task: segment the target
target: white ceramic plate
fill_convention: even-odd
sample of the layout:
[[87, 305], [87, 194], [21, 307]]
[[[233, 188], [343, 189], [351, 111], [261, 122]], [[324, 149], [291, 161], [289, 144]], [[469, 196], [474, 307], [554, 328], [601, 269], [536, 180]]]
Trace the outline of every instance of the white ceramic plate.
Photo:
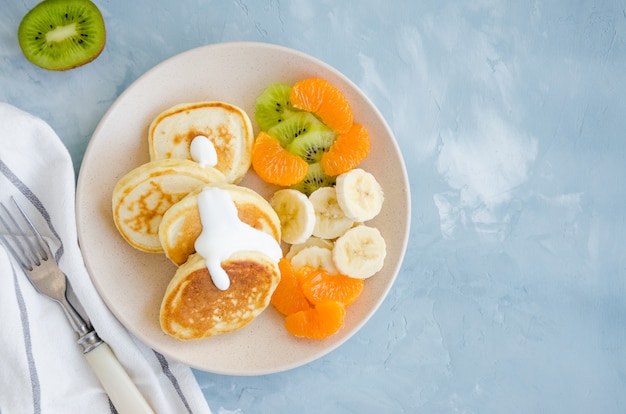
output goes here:
[[[381, 115], [365, 95], [349, 80], [335, 69], [303, 53], [279, 46], [260, 43], [224, 43], [197, 48], [168, 59], [141, 76], [120, 96], [105, 115], [96, 129], [86, 152], [79, 175], [77, 193], [78, 234], [86, 264], [96, 287], [108, 307], [127, 329], [156, 351], [201, 370], [230, 375], [258, 375], [278, 372], [306, 364], [332, 351], [356, 333], [376, 311], [394, 282], [405, 252], [409, 231], [410, 209], [409, 185], [403, 161], [393, 134]], [[159, 323], [160, 302], [168, 282], [176, 269], [163, 255], [143, 253], [129, 246], [116, 231], [111, 214], [111, 191], [118, 180], [130, 170], [148, 161], [147, 129], [153, 118], [165, 109], [178, 103], [211, 100], [225, 101], [244, 108], [253, 120], [255, 99], [269, 84], [279, 81], [289, 83], [312, 76], [326, 78], [342, 90], [352, 106], [356, 121], [367, 126], [372, 142], [370, 155], [360, 166], [375, 174], [385, 191], [386, 198], [381, 214], [369, 223], [379, 228], [387, 242], [388, 253], [383, 270], [367, 281], [361, 297], [348, 308], [344, 327], [340, 332], [322, 341], [294, 338], [284, 329], [282, 316], [271, 306], [257, 319], [241, 330], [201, 340], [183, 342], [168, 336], [161, 331]], [[269, 191], [251, 171], [241, 182], [267, 196]]]

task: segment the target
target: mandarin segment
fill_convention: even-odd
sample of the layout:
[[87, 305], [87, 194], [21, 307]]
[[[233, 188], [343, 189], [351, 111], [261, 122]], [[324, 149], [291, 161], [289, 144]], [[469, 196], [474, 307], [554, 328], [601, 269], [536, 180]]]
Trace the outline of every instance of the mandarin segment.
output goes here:
[[370, 149], [370, 141], [368, 131], [363, 125], [357, 124], [353, 124], [349, 131], [343, 134], [338, 135], [336, 139], [327, 152], [323, 154], [320, 163], [325, 173], [331, 176], [335, 176], [349, 171], [354, 168], [369, 155]]
[[345, 306], [347, 306], [354, 302], [362, 293], [364, 286], [364, 280], [353, 278], [340, 274], [334, 275], [322, 269], [313, 269], [305, 267], [297, 270], [297, 276], [302, 292], [309, 302], [316, 304], [331, 300], [341, 303]]
[[290, 100], [292, 105], [299, 109], [312, 112], [316, 115], [330, 128], [339, 133], [345, 133], [350, 129], [353, 123], [353, 114], [349, 103], [341, 91], [327, 80], [318, 78], [309, 78], [296, 82], [292, 87], [290, 93]]
[[252, 167], [261, 179], [271, 184], [275, 184], [283, 186], [287, 186], [295, 184], [299, 182], [306, 176], [308, 169], [308, 164], [301, 158], [290, 153], [282, 147], [278, 140], [264, 132], [260, 132], [253, 145], [251, 159]]
[[285, 326], [288, 332], [295, 336], [304, 338], [317, 339], [324, 339], [337, 332], [343, 325], [346, 311], [344, 305], [338, 302], [332, 301], [318, 303], [314, 308], [308, 310], [300, 311], [290, 315], [285, 318]]
[[283, 257], [279, 262], [279, 267], [281, 275], [281, 279], [271, 298], [271, 303], [278, 311], [284, 315], [290, 315], [300, 311], [307, 310], [312, 307], [305, 296], [300, 286], [293, 268], [290, 262]]

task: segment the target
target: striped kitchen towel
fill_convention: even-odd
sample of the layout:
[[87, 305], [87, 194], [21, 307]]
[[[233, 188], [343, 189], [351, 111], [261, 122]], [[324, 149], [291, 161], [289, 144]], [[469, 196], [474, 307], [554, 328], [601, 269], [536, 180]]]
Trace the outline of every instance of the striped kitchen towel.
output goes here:
[[[124, 328], [110, 312], [97, 293], [85, 268], [78, 245], [75, 218], [75, 182], [74, 171], [69, 153], [56, 134], [46, 122], [8, 104], [0, 103], [0, 201], [5, 202], [13, 195], [36, 223], [45, 223], [47, 235], [58, 240], [53, 246], [53, 250], [77, 297], [98, 333], [109, 345], [156, 413], [211, 413], [207, 403], [190, 368], [167, 358], [140, 342]], [[0, 243], [0, 414], [25, 413], [111, 413], [116, 412], [82, 354], [82, 349], [76, 342], [76, 337], [58, 305], [36, 292], [20, 269], [10, 258]]]

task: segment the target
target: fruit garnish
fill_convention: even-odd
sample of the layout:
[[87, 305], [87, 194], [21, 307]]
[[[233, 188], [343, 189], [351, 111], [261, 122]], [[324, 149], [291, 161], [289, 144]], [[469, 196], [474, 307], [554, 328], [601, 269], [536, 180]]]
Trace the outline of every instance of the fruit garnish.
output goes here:
[[380, 185], [374, 175], [360, 168], [356, 168], [337, 176], [336, 183], [337, 200], [342, 210], [347, 217], [357, 222], [364, 222], [372, 219], [380, 213], [384, 200], [384, 193]]
[[346, 216], [338, 203], [336, 187], [321, 187], [313, 192], [309, 197], [315, 212], [316, 220], [313, 232], [314, 236], [326, 239], [334, 239], [340, 236], [353, 226], [354, 221]]
[[283, 83], [273, 83], [266, 88], [256, 100], [256, 105], [254, 117], [260, 129], [264, 131], [267, 131], [274, 126], [281, 123], [290, 117], [294, 112], [299, 111], [290, 104], [290, 94], [291, 86]]
[[372, 276], [382, 269], [386, 255], [386, 243], [379, 230], [376, 228], [365, 225], [359, 225], [348, 230], [335, 241], [332, 253], [333, 261], [340, 273], [348, 275], [355, 278], [360, 278], [364, 279]]
[[347, 100], [341, 91], [327, 80], [316, 78], [309, 78], [296, 82], [292, 87], [290, 93], [290, 102], [296, 108], [314, 113], [330, 128], [339, 133], [345, 133], [351, 128], [353, 121], [353, 113]]
[[312, 234], [315, 223], [315, 212], [312, 204], [306, 195], [294, 189], [285, 188], [275, 192], [269, 201], [271, 206], [277, 214], [280, 221], [281, 229], [281, 237], [284, 242], [291, 244], [297, 244], [305, 242]]
[[269, 183], [284, 186], [295, 184], [303, 180], [307, 173], [309, 166], [303, 159], [290, 153], [281, 146], [279, 141], [275, 138], [262, 131], [257, 137], [253, 145], [251, 159], [252, 167], [260, 178]]
[[103, 17], [96, 5], [88, 0], [46, 0], [40, 2], [25, 15], [18, 28], [18, 40], [25, 57], [34, 64], [43, 68], [51, 70], [65, 70], [77, 67], [92, 61], [100, 54], [104, 47], [106, 39], [106, 32]]
[[334, 176], [344, 173], [354, 168], [369, 155], [370, 147], [370, 141], [368, 132], [366, 128], [359, 124], [353, 124], [349, 131], [338, 136], [327, 152], [322, 155], [320, 163], [325, 173], [329, 175]]
[[289, 249], [287, 253], [285, 254], [285, 258], [290, 259], [299, 252], [308, 247], [321, 247], [329, 249], [332, 249], [333, 245], [333, 241], [320, 238], [314, 236], [310, 236], [305, 242], [297, 244], [292, 244]]
[[295, 336], [314, 339], [324, 339], [337, 332], [343, 326], [346, 310], [344, 305], [338, 302], [331, 301], [328, 301], [317, 304], [314, 308], [297, 312], [285, 317], [285, 326], [288, 332]]
[[364, 280], [350, 277], [342, 274], [333, 275], [322, 269], [316, 269], [308, 267], [304, 267], [299, 269], [296, 273], [301, 289], [308, 301], [314, 304], [318, 304], [327, 301], [335, 301], [347, 306], [354, 302], [358, 298], [362, 292], [364, 287]]
[[309, 164], [307, 173], [303, 179], [290, 187], [302, 192], [308, 196], [320, 187], [326, 187], [334, 185], [336, 181], [336, 178], [325, 173], [322, 168], [320, 163]]
[[[293, 336], [316, 339], [324, 339], [337, 332], [343, 324], [347, 307], [360, 296], [364, 288], [364, 279], [372, 276], [382, 268], [386, 254], [386, 244], [378, 229], [361, 224], [379, 215], [384, 199], [382, 188], [371, 173], [355, 168], [370, 154], [370, 139], [367, 129], [363, 125], [355, 123], [349, 103], [341, 91], [325, 79], [311, 78], [298, 81], [291, 87], [285, 84], [271, 84], [257, 101], [257, 122], [263, 131], [258, 137], [253, 150], [252, 165], [262, 179], [270, 183], [284, 185], [279, 182], [288, 154], [307, 163], [307, 173], [298, 181], [287, 185], [291, 188], [276, 191], [271, 202], [281, 221], [284, 241], [292, 245], [281, 265], [282, 280], [275, 291], [271, 302], [285, 317], [285, 327]], [[312, 218], [309, 210], [312, 205], [316, 217]], [[277, 162], [271, 159], [275, 156], [285, 159]], [[296, 196], [297, 192], [303, 193], [308, 199]], [[312, 220], [315, 224], [311, 233], [310, 227]], [[289, 163], [296, 164], [292, 158]]]
[[300, 286], [294, 270], [291, 264], [287, 259], [283, 258], [278, 263], [281, 275], [281, 279], [272, 296], [270, 303], [281, 313], [286, 316], [303, 310], [307, 310], [312, 307], [306, 298]]
[[[293, 141], [307, 137], [315, 142], [315, 138], [319, 135], [323, 136], [323, 143], [318, 144], [321, 158], [321, 151], [326, 151], [334, 141], [336, 133], [326, 126], [314, 115], [308, 112], [297, 112], [280, 122], [269, 128], [266, 132], [270, 135], [278, 139], [283, 147], [294, 153], [289, 147]], [[302, 156], [302, 154], [295, 154], [297, 155]]]
[[327, 271], [310, 267], [302, 267], [296, 271], [287, 258], [283, 258], [278, 262], [281, 273], [281, 280], [274, 292], [271, 299], [271, 303], [281, 314], [285, 315], [285, 326], [288, 332], [295, 336], [316, 339], [324, 339], [338, 331], [343, 326], [347, 306], [353, 303], [360, 295], [364, 286], [364, 281], [343, 275], [332, 275]]
[[339, 273], [332, 258], [332, 245], [330, 248], [319, 246], [309, 246], [302, 249], [291, 257], [290, 261], [295, 270], [297, 271], [302, 268], [307, 267], [317, 269], [322, 269], [332, 274], [337, 274]]
[[334, 185], [336, 176], [354, 168], [367, 157], [370, 151], [370, 142], [368, 132], [364, 126], [353, 122], [353, 114], [347, 99], [340, 90], [325, 79], [309, 78], [297, 82], [292, 86], [282, 83], [273, 83], [257, 99], [255, 117], [261, 130], [278, 139], [282, 147], [292, 154], [301, 158], [310, 165], [307, 176], [297, 183], [291, 187], [309, 195], [318, 188]]

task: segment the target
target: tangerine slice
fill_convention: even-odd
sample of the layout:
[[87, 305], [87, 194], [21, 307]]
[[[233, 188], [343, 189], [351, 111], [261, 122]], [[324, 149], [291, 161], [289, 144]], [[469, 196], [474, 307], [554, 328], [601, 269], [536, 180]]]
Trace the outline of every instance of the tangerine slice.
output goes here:
[[282, 147], [278, 140], [264, 132], [260, 132], [253, 145], [251, 159], [252, 167], [260, 178], [266, 182], [283, 186], [287, 186], [298, 183], [306, 176], [308, 169], [308, 164], [301, 158], [292, 154]]
[[308, 310], [300, 311], [285, 317], [285, 326], [288, 332], [295, 336], [314, 339], [324, 339], [337, 332], [343, 326], [345, 315], [345, 306], [339, 302], [331, 301], [326, 301], [318, 304], [313, 308]]
[[271, 298], [271, 303], [278, 311], [284, 315], [289, 315], [301, 311], [310, 309], [312, 307], [305, 296], [300, 286], [293, 268], [289, 260], [282, 258], [278, 263], [281, 275], [281, 279]]
[[330, 128], [339, 133], [347, 132], [351, 128], [353, 121], [353, 114], [350, 106], [347, 100], [341, 91], [327, 80], [318, 78], [310, 78], [296, 82], [292, 87], [290, 93], [290, 102], [296, 108], [314, 113]]
[[362, 293], [364, 286], [364, 280], [350, 277], [342, 274], [334, 275], [322, 269], [315, 269], [307, 267], [298, 269], [297, 274], [298, 279], [302, 292], [309, 302], [316, 304], [331, 300], [341, 303], [345, 306], [347, 306], [354, 302]]
[[334, 142], [330, 147], [328, 151], [322, 155], [320, 163], [325, 173], [331, 176], [342, 174], [354, 168], [369, 155], [370, 149], [370, 141], [368, 131], [364, 126], [354, 123], [348, 132], [338, 135]]

